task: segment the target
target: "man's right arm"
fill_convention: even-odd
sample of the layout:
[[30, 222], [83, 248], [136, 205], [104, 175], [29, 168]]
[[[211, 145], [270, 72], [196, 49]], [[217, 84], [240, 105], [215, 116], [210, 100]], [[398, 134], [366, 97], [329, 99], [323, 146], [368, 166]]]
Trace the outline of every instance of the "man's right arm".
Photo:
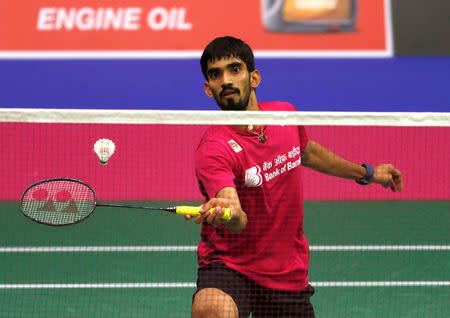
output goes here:
[[[215, 197], [211, 199], [203, 205], [199, 216], [196, 217], [195, 222], [198, 223], [206, 222], [214, 226], [224, 225], [229, 232], [234, 233], [240, 233], [247, 225], [247, 214], [242, 210], [236, 189], [232, 187], [226, 187], [217, 192]], [[225, 212], [225, 208], [231, 208], [231, 220], [224, 220], [221, 218]], [[214, 208], [213, 212], [209, 211]]]

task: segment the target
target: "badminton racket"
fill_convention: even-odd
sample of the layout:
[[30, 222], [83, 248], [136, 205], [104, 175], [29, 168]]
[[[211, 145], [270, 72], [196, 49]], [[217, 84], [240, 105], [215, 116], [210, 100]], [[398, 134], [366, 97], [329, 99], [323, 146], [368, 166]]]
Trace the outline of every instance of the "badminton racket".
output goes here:
[[[201, 207], [191, 206], [156, 207], [152, 206], [140, 206], [104, 203], [97, 202], [97, 197], [93, 188], [85, 182], [79, 180], [66, 178], [54, 178], [40, 181], [28, 186], [21, 196], [20, 203], [20, 210], [26, 217], [38, 223], [57, 226], [74, 224], [84, 220], [90, 216], [95, 211], [96, 207], [113, 207], [139, 209], [157, 211], [165, 211], [173, 214], [188, 215], [194, 216], [199, 214]], [[221, 219], [230, 220], [231, 216], [231, 211], [227, 207]]]

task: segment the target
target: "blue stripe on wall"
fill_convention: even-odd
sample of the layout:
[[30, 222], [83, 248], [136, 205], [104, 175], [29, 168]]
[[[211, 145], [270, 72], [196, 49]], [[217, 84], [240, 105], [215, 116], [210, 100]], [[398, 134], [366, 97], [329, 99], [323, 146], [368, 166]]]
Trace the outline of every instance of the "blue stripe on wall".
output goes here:
[[[216, 110], [214, 101], [207, 98], [203, 91], [203, 79], [197, 58], [186, 60], [0, 60], [0, 107], [17, 107], [139, 109]], [[291, 102], [300, 109], [311, 111], [421, 111], [450, 112], [450, 57], [429, 58], [425, 57], [398, 57], [390, 59], [257, 59], [257, 68], [261, 71], [263, 80], [257, 91], [258, 100], [282, 100]]]

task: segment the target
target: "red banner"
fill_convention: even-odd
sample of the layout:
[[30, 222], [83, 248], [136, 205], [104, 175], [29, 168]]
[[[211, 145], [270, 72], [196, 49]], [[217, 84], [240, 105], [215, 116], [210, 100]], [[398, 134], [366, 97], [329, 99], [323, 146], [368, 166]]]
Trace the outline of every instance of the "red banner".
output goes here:
[[114, 52], [119, 56], [132, 52], [145, 53], [150, 56], [169, 51], [184, 57], [187, 53], [198, 54], [210, 40], [218, 36], [229, 35], [241, 38], [250, 44], [257, 53], [277, 56], [285, 54], [293, 56], [310, 55], [385, 55], [390, 55], [390, 33], [389, 0], [235, 0], [221, 1], [199, 0], [133, 0], [121, 1], [99, 0], [16, 0], [0, 2], [0, 54], [5, 57], [35, 52], [45, 53], [94, 52], [100, 55]]

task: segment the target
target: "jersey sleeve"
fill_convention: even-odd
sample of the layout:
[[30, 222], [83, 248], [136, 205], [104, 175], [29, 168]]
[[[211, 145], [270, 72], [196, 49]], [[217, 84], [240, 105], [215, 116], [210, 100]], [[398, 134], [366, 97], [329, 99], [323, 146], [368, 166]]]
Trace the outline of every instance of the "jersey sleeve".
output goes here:
[[306, 130], [304, 126], [298, 126], [298, 130], [300, 146], [301, 152], [303, 152], [306, 148], [309, 138], [308, 140], [308, 136]]
[[200, 189], [207, 198], [214, 198], [217, 192], [226, 187], [236, 187], [234, 182], [235, 176], [233, 172], [233, 160], [229, 154], [220, 143], [208, 141], [201, 144], [198, 146], [195, 156], [195, 165], [196, 175], [200, 185]]
[[[301, 151], [302, 153], [305, 149], [309, 140], [308, 135], [304, 126], [299, 125], [298, 127], [298, 131], [300, 146]], [[296, 107], [292, 105], [287, 103], [291, 108], [293, 111], [297, 111]]]

